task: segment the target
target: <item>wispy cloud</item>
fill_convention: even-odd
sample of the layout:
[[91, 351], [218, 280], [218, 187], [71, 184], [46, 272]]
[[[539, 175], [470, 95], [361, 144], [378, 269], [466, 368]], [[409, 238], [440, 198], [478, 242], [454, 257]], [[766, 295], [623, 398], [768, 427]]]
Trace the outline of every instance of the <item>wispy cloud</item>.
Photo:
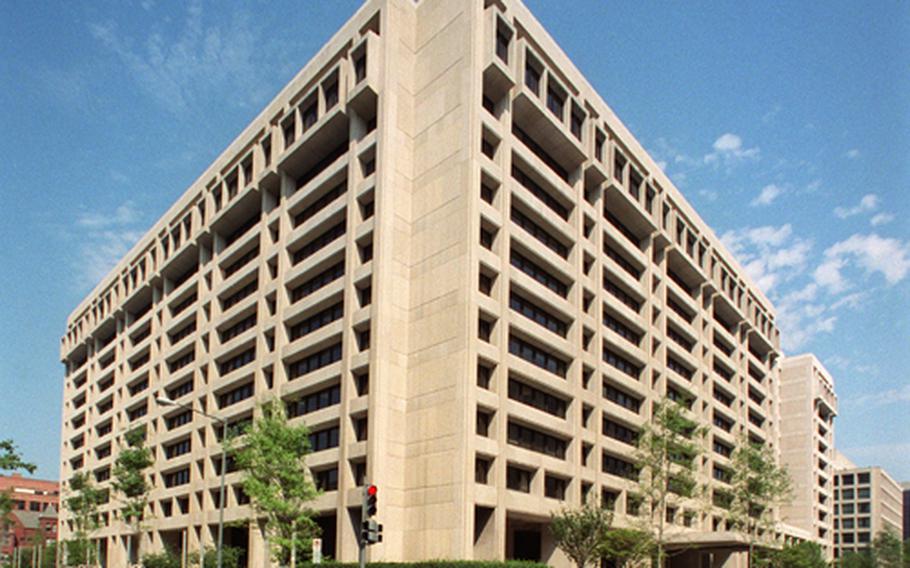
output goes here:
[[893, 221], [895, 217], [893, 214], [889, 213], [882, 212], [875, 215], [871, 218], [870, 223], [873, 227], [884, 225]]
[[[153, 22], [147, 27], [152, 30], [140, 38], [124, 32], [115, 21], [97, 22], [88, 25], [91, 35], [119, 59], [142, 92], [164, 108], [176, 114], [189, 110], [202, 111], [214, 95], [224, 99], [224, 92], [233, 93], [230, 102], [242, 107], [260, 105], [268, 94], [264, 75], [270, 67], [261, 64], [271, 51], [268, 35], [255, 25], [255, 19], [243, 12], [235, 12], [225, 18], [218, 9], [205, 13], [202, 2], [194, 1], [188, 4], [181, 23], [157, 24]], [[142, 5], [148, 11], [154, 6], [151, 1]]]
[[703, 159], [705, 164], [717, 164], [722, 162], [728, 164], [749, 159], [752, 160], [758, 159], [760, 155], [759, 147], [745, 148], [741, 137], [732, 133], [725, 133], [716, 139], [712, 146], [714, 151], [705, 155]]
[[877, 407], [895, 404], [905, 404], [910, 403], [910, 384], [895, 388], [889, 388], [878, 392], [868, 393], [855, 398], [843, 400], [844, 404], [860, 407]]
[[771, 109], [762, 116], [762, 122], [767, 124], [773, 121], [781, 111], [782, 109], [781, 105], [775, 104]]
[[92, 287], [105, 277], [109, 272], [143, 235], [141, 228], [141, 215], [132, 202], [127, 202], [110, 211], [88, 211], [80, 213], [73, 222], [72, 229], [68, 231], [71, 242], [75, 243], [75, 253], [72, 268], [75, 274], [74, 281], [80, 291]]
[[775, 184], [769, 184], [762, 188], [758, 195], [749, 203], [754, 207], [759, 206], [767, 206], [773, 203], [784, 191], [781, 187]]
[[[840, 448], [840, 450], [856, 463], [866, 466], [879, 466], [898, 479], [907, 479], [910, 475], [910, 467], [906, 456], [910, 454], [910, 441], [890, 444], [876, 444], [860, 446], [852, 446]], [[880, 424], [884, 428], [900, 427], [900, 424]], [[879, 417], [868, 416], [869, 419], [874, 419]]]
[[857, 205], [847, 208], [839, 206], [834, 209], [834, 214], [839, 218], [844, 219], [872, 211], [878, 208], [879, 204], [879, 199], [877, 195], [869, 193], [863, 196]]
[[852, 160], [857, 158], [860, 156], [860, 152], [858, 149], [854, 148], [849, 150], [845, 153], [845, 157]]

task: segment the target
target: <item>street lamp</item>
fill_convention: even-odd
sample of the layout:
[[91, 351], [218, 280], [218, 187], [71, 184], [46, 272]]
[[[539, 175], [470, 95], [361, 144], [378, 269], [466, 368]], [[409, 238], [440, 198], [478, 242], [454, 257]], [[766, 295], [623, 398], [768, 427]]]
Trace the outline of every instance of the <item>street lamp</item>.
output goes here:
[[217, 568], [223, 568], [223, 543], [224, 521], [225, 495], [226, 451], [226, 444], [228, 432], [228, 422], [222, 418], [211, 415], [201, 410], [198, 410], [189, 405], [177, 402], [164, 396], [160, 396], [155, 398], [158, 404], [166, 406], [174, 406], [194, 412], [212, 420], [220, 423], [222, 427], [220, 473], [219, 508], [218, 539], [217, 548]]

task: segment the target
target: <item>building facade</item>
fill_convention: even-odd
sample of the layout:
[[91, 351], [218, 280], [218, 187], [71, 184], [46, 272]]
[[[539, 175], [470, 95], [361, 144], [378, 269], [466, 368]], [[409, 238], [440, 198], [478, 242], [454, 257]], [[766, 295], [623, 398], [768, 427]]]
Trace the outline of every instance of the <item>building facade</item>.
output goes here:
[[[356, 560], [362, 485], [378, 484], [384, 541], [368, 549], [371, 560], [534, 558], [566, 566], [545, 528], [551, 511], [595, 497], [612, 504], [621, 524], [636, 514], [634, 442], [656, 399], [690, 399], [689, 413], [710, 429], [698, 478], [709, 487], [709, 506], [683, 505], [669, 515], [670, 530], [691, 552], [676, 558], [681, 565], [742, 566], [743, 536], [728, 530], [725, 518], [731, 454], [740, 438], [776, 445], [779, 435], [779, 334], [772, 305], [528, 10], [518, 0], [369, 0], [185, 193], [71, 315], [60, 348], [65, 367], [62, 478], [83, 470], [106, 487], [122, 431], [144, 425], [156, 458], [149, 525], [133, 548], [195, 550], [214, 542], [218, 505], [219, 436], [216, 425], [186, 410], [155, 403], [162, 395], [242, 425], [254, 418], [259, 403], [279, 396], [314, 435], [309, 465], [323, 493], [316, 501], [326, 554], [344, 561]], [[251, 517], [238, 472], [230, 472], [226, 503], [228, 543], [243, 547], [250, 566], [265, 566], [264, 542]], [[111, 566], [124, 564], [126, 531], [109, 503], [97, 539]]]
[[880, 467], [856, 467], [855, 464], [845, 463], [846, 467], [837, 470], [835, 478], [835, 558], [841, 557], [848, 552], [855, 552], [869, 549], [876, 535], [882, 532], [891, 532], [900, 539], [903, 528], [903, 507], [901, 486], [895, 481]]
[[910, 482], [904, 482], [901, 484], [902, 490], [902, 494], [903, 504], [902, 508], [903, 512], [903, 528], [902, 539], [905, 541], [910, 539]]
[[786, 357], [781, 361], [780, 382], [780, 399], [781, 421], [780, 450], [781, 462], [788, 470], [792, 484], [792, 499], [780, 509], [782, 520], [809, 533], [810, 538], [822, 545], [829, 560], [834, 556], [834, 421], [838, 408], [833, 379], [818, 359], [810, 354]]
[[5, 530], [0, 535], [0, 557], [12, 555], [13, 548], [28, 543], [34, 534], [43, 534], [46, 540], [56, 540], [56, 528], [57, 508], [59, 504], [59, 482], [27, 478], [19, 474], [13, 474], [9, 476], [0, 475], [0, 493], [10, 494], [13, 505], [13, 511]]

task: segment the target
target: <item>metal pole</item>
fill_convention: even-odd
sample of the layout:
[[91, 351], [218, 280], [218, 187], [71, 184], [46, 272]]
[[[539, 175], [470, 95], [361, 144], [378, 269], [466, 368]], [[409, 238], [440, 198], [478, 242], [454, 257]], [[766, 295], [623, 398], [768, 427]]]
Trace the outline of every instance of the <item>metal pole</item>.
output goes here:
[[219, 497], [219, 516], [218, 535], [217, 558], [216, 564], [218, 568], [223, 568], [223, 541], [224, 519], [225, 497], [226, 452], [226, 448], [228, 431], [228, 422], [222, 419], [222, 429], [221, 464], [220, 462], [221, 473]]

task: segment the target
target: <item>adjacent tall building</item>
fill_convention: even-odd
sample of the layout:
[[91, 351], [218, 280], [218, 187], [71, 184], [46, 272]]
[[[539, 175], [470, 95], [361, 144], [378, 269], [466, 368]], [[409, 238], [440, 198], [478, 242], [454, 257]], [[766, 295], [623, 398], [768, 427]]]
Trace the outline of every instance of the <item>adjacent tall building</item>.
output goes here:
[[[633, 446], [657, 399], [691, 400], [689, 413], [711, 430], [698, 476], [709, 488], [711, 506], [683, 505], [667, 514], [672, 533], [691, 550], [675, 560], [686, 566], [743, 566], [744, 539], [725, 525], [731, 455], [739, 437], [777, 447], [780, 431], [779, 335], [772, 306], [690, 205], [519, 0], [369, 0], [182, 196], [70, 316], [60, 348], [65, 367], [62, 477], [83, 471], [107, 487], [122, 431], [144, 425], [156, 459], [149, 519], [135, 550], [212, 546], [218, 513], [219, 428], [190, 410], [157, 404], [161, 395], [241, 425], [254, 418], [259, 403], [279, 396], [312, 431], [311, 471], [324, 494], [316, 500], [326, 553], [346, 562], [357, 558], [361, 488], [366, 481], [379, 485], [384, 541], [368, 550], [372, 560], [532, 558], [566, 566], [545, 528], [551, 511], [593, 497], [613, 505], [621, 523], [638, 513]], [[255, 524], [237, 472], [230, 472], [227, 497], [228, 543], [244, 547], [250, 566], [265, 565], [264, 543]], [[125, 565], [127, 530], [107, 503], [98, 545], [111, 565]]]
[[846, 553], [869, 549], [876, 535], [882, 532], [891, 532], [899, 539], [903, 529], [903, 502], [901, 486], [880, 467], [859, 467], [841, 454], [837, 459], [838, 468], [835, 479], [835, 558], [841, 557]]
[[813, 354], [785, 357], [781, 363], [780, 386], [781, 434], [780, 441], [781, 463], [788, 468], [793, 487], [792, 498], [781, 510], [782, 521], [808, 532], [811, 538], [823, 546], [828, 560], [832, 559], [834, 552], [834, 422], [838, 406], [832, 377]]

